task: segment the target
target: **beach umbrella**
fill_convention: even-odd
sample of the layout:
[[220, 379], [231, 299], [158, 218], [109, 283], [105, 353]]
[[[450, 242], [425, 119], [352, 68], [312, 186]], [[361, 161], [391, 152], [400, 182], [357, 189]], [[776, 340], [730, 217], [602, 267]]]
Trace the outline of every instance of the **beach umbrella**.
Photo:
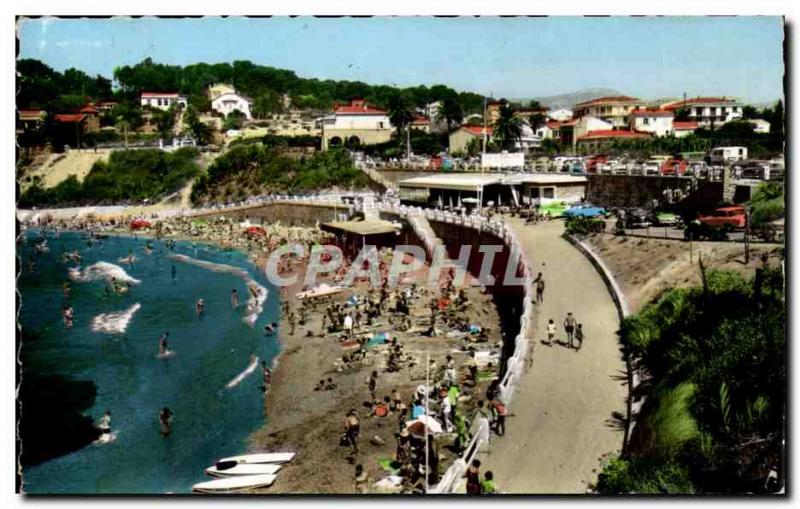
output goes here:
[[438, 208], [440, 208], [440, 210], [443, 206], [443, 202], [442, 197], [440, 194], [438, 197]]
[[131, 220], [130, 227], [131, 230], [135, 230], [143, 228], [147, 228], [151, 226], [150, 222], [143, 219], [136, 219], [132, 221]]
[[449, 198], [449, 206], [452, 210], [453, 206], [453, 202], [452, 195], [450, 195]]
[[442, 426], [434, 417], [426, 415], [420, 415], [416, 420], [407, 422], [406, 425], [409, 432], [418, 436], [424, 436], [426, 428], [427, 427], [428, 432], [434, 434], [443, 432]]
[[246, 228], [245, 232], [247, 235], [256, 236], [266, 236], [266, 232], [262, 227], [258, 226], [251, 226]]

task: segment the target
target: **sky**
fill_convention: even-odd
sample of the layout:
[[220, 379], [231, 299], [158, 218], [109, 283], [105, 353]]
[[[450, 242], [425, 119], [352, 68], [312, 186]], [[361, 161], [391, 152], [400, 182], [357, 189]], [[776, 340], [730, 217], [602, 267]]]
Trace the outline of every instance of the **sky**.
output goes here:
[[783, 20], [779, 17], [518, 17], [514, 18], [482, 17], [433, 18], [427, 17], [321, 18], [308, 17], [175, 19], [145, 18], [68, 19], [46, 18], [21, 20], [18, 27], [19, 58], [37, 58], [59, 71], [72, 67], [111, 78], [115, 67], [134, 64], [148, 57], [159, 63], [183, 65], [201, 62], [214, 63], [241, 60], [293, 70], [301, 77], [358, 80], [370, 83], [402, 86], [444, 84], [456, 89], [512, 99], [552, 95], [600, 86], [645, 99], [703, 95], [724, 95], [755, 103], [783, 98]]

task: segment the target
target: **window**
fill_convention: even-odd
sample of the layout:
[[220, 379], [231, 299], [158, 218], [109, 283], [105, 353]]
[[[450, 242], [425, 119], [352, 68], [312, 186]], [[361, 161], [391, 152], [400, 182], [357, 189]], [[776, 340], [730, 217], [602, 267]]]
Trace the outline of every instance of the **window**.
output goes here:
[[380, 121], [382, 122], [378, 122], [378, 128], [381, 128], [381, 130], [384, 126], [384, 122]]
[[645, 117], [643, 119], [643, 124], [645, 125], [649, 125], [649, 118]]
[[551, 187], [549, 187], [543, 189], [543, 197], [547, 199], [551, 199], [554, 198], [555, 192], [554, 194], [555, 188]]

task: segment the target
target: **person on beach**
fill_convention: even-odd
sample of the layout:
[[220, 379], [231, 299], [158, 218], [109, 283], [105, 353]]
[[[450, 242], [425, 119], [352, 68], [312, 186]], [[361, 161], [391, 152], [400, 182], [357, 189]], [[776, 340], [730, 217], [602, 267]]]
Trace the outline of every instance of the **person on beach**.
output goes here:
[[543, 304], [543, 295], [545, 288], [545, 283], [541, 272], [539, 272], [534, 282], [536, 291], [536, 304]]
[[374, 403], [376, 397], [375, 395], [378, 375], [378, 371], [373, 371], [367, 381], [369, 395], [369, 399], [370, 403]]
[[277, 330], [278, 325], [275, 321], [271, 323], [266, 325], [265, 328], [265, 334], [269, 335], [273, 335]]
[[481, 493], [480, 470], [481, 463], [480, 460], [474, 459], [464, 475], [467, 480], [466, 487], [466, 495], [478, 495]]
[[505, 432], [506, 406], [499, 401], [494, 399], [489, 402], [489, 405], [491, 410], [493, 426], [495, 431], [498, 436], [503, 436]]
[[578, 323], [575, 330], [575, 339], [576, 339], [578, 343], [577, 350], [578, 350], [582, 347], [584, 336], [582, 326], [582, 324]]
[[314, 391], [320, 391], [325, 390], [325, 380], [323, 379], [322, 378], [314, 388]]
[[198, 316], [200, 316], [204, 314], [204, 302], [202, 298], [201, 298], [197, 300], [196, 305], [196, 312]]
[[547, 325], [548, 345], [552, 345], [555, 339], [556, 327], [553, 319], [550, 319]]
[[351, 409], [345, 418], [345, 432], [347, 443], [352, 447], [351, 455], [353, 456], [359, 452], [358, 441], [360, 430], [360, 421], [355, 409]]
[[237, 308], [239, 304], [239, 299], [237, 290], [234, 288], [231, 293], [231, 304], [233, 309]]
[[564, 328], [567, 336], [569, 348], [573, 348], [574, 331], [577, 324], [576, 320], [572, 313], [573, 312], [568, 312], [565, 318], [564, 323]]
[[263, 384], [262, 386], [262, 390], [267, 391], [270, 385], [271, 381], [271, 371], [268, 367], [266, 361], [261, 361], [262, 380]]
[[352, 339], [353, 331], [353, 320], [352, 316], [348, 314], [344, 317], [343, 324], [346, 334], [348, 339]]
[[354, 487], [353, 489], [355, 493], [360, 494], [364, 494], [368, 493], [369, 480], [369, 476], [364, 470], [363, 465], [359, 464], [355, 466]]
[[167, 354], [168, 350], [168, 342], [169, 332], [164, 332], [166, 333], [162, 334], [159, 340], [159, 355], [163, 356]]
[[160, 427], [160, 433], [165, 437], [170, 435], [171, 431], [173, 418], [173, 414], [169, 408], [165, 406], [161, 411], [159, 415]]
[[329, 390], [334, 390], [337, 388], [337, 384], [329, 377], [326, 382], [324, 388], [326, 391]]
[[111, 420], [111, 412], [107, 408], [104, 414], [98, 421], [96, 426], [98, 430], [100, 430], [102, 434], [109, 434], [111, 430], [110, 426]]

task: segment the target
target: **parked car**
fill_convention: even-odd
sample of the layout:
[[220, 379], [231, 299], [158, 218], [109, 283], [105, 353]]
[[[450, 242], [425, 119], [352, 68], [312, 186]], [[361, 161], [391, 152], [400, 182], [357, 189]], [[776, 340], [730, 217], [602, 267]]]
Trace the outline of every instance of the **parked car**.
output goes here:
[[608, 157], [604, 155], [596, 155], [589, 158], [586, 163], [585, 168], [585, 172], [588, 174], [595, 174], [599, 173], [599, 166], [607, 163]]
[[706, 225], [697, 220], [696, 220], [689, 223], [684, 229], [684, 240], [700, 240], [704, 239], [717, 240], [727, 240], [728, 236], [725, 229]]
[[652, 214], [653, 224], [656, 226], [672, 226], [677, 227], [683, 222], [680, 216], [676, 214], [668, 212], [655, 212]]
[[666, 176], [682, 176], [685, 172], [687, 168], [687, 162], [681, 159], [671, 158], [664, 162], [661, 167], [660, 170], [661, 175]]
[[563, 212], [563, 216], [568, 218], [573, 217], [591, 217], [606, 216], [606, 211], [604, 208], [591, 205], [592, 204], [581, 204], [579, 205], [575, 205], [567, 209]]
[[651, 224], [651, 219], [650, 214], [647, 210], [640, 208], [635, 208], [633, 209], [626, 209], [622, 211], [623, 213], [625, 228], [645, 228]]
[[709, 227], [722, 228], [727, 230], [744, 228], [746, 223], [746, 216], [744, 207], [740, 206], [716, 208], [711, 214], [698, 217], [698, 221], [702, 224]]

